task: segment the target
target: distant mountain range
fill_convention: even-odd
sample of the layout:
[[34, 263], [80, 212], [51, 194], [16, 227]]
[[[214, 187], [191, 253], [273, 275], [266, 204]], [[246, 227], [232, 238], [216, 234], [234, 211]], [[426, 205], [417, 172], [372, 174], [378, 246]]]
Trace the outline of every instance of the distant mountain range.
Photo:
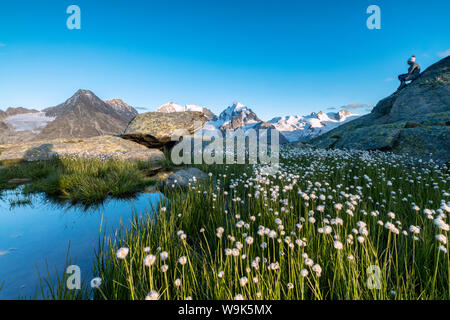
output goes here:
[[[268, 129], [272, 128], [277, 129], [288, 142], [293, 142], [304, 141], [322, 134], [331, 130], [342, 124], [358, 117], [358, 115], [344, 109], [334, 113], [322, 113], [324, 112], [313, 113], [307, 116], [294, 116], [276, 117], [267, 122], [260, 119], [252, 109], [239, 102], [235, 102], [224, 110], [218, 117], [214, 116], [209, 116], [209, 121], [203, 126], [203, 133], [206, 134], [212, 130], [234, 130], [241, 128], [244, 132], [250, 129]], [[205, 110], [212, 114], [207, 108], [202, 108], [188, 109], [175, 104], [166, 104], [157, 109], [158, 112], [202, 111]]]
[[[23, 108], [10, 108], [5, 111], [0, 111], [0, 143], [21, 142], [33, 140], [46, 140], [60, 138], [86, 138], [104, 135], [118, 135], [123, 133], [130, 121], [138, 115], [137, 110], [119, 99], [115, 99], [103, 101], [90, 90], [78, 90], [75, 94], [63, 103], [40, 111]], [[201, 112], [205, 117], [206, 121], [203, 127], [204, 132], [215, 129], [223, 131], [241, 129], [245, 132], [249, 129], [276, 128], [280, 133], [281, 142], [293, 142], [302, 141], [316, 137], [358, 116], [346, 110], [342, 110], [335, 113], [313, 113], [307, 116], [287, 116], [274, 118], [269, 121], [262, 121], [252, 109], [239, 102], [234, 103], [223, 111], [217, 116], [206, 107], [192, 104], [183, 106], [170, 102], [159, 107], [151, 116], [157, 117], [159, 113]]]
[[321, 112], [317, 113], [313, 113], [307, 116], [293, 116], [277, 117], [267, 122], [273, 125], [278, 130], [287, 138], [289, 142], [304, 141], [316, 137], [329, 131], [347, 122], [359, 117], [359, 115], [343, 109], [338, 112], [327, 113]]
[[216, 118], [216, 116], [207, 108], [192, 104], [183, 106], [177, 104], [173, 102], [169, 102], [169, 103], [163, 105], [159, 107], [156, 111], [157, 112], [167, 113], [182, 112], [202, 112], [205, 116], [208, 121], [217, 119]]
[[60, 105], [42, 110], [46, 116], [56, 118], [51, 122], [37, 135], [36, 139], [41, 140], [59, 138], [87, 138], [95, 136], [121, 134], [132, 119], [137, 113], [137, 111], [119, 99], [104, 101], [100, 99], [92, 92], [88, 90], [78, 90], [73, 96]]

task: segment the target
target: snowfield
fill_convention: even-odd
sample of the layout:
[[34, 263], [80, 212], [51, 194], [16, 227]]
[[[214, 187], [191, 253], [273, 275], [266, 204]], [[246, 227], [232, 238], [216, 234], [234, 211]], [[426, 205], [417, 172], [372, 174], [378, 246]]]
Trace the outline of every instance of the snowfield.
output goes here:
[[30, 113], [22, 114], [11, 116], [5, 119], [4, 122], [12, 126], [14, 131], [18, 132], [25, 131], [32, 131], [38, 134], [47, 124], [56, 119], [53, 117], [47, 117], [43, 111], [38, 113]]

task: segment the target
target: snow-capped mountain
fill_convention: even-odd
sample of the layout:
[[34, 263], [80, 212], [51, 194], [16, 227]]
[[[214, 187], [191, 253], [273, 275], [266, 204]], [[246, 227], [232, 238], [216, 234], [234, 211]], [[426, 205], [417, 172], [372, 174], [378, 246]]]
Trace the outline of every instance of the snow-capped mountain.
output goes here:
[[327, 113], [321, 112], [317, 113], [313, 113], [307, 116], [287, 116], [274, 118], [267, 122], [274, 126], [278, 130], [291, 142], [303, 141], [318, 136], [335, 128], [342, 124], [358, 117], [359, 115], [350, 112], [346, 110], [341, 110], [338, 112], [333, 112]]
[[245, 129], [252, 128], [259, 124], [263, 122], [251, 109], [239, 102], [234, 102], [231, 106], [227, 107], [219, 116], [216, 120], [207, 122], [205, 125], [205, 129], [208, 130], [214, 129], [223, 130], [235, 130], [239, 128]]
[[[216, 130], [224, 131], [242, 129], [245, 136], [250, 128], [255, 130], [262, 129], [270, 129], [275, 127], [271, 124], [261, 120], [250, 108], [239, 102], [234, 102], [231, 106], [227, 107], [219, 116], [216, 120], [206, 122], [202, 129], [196, 133], [205, 136], [209, 136]], [[280, 143], [286, 143], [289, 141], [280, 133]]]
[[216, 117], [208, 108], [200, 106], [194, 104], [190, 104], [183, 106], [180, 105], [173, 102], [169, 102], [159, 107], [156, 111], [157, 112], [165, 113], [182, 112], [188, 112], [186, 111], [195, 112], [202, 112], [205, 116], [207, 120], [208, 121], [217, 119], [216, 118]]

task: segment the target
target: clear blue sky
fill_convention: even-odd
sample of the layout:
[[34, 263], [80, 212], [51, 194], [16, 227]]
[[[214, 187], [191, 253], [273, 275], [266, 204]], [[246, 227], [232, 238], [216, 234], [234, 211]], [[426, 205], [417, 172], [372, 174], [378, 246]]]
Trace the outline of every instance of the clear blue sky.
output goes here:
[[[153, 110], [165, 102], [174, 101], [180, 104], [196, 104], [209, 106], [216, 114], [236, 100], [250, 106], [265, 121], [276, 115], [303, 114], [353, 103], [374, 104], [397, 88], [396, 75], [406, 71], [406, 59], [414, 53], [423, 69], [440, 59], [439, 54], [450, 50], [450, 0], [429, 0], [423, 1], [410, 0], [282, 1], [245, 0], [119, 1], [93, 1], [73, 0], [44, 1], [0, 0], [0, 108], [15, 106], [42, 108], [58, 104], [66, 100], [79, 88], [92, 90], [102, 99], [118, 97], [133, 106]], [[81, 7], [82, 30], [68, 30], [66, 26], [66, 9], [71, 3]], [[369, 30], [366, 26], [366, 7], [375, 3], [381, 7], [381, 30]]]

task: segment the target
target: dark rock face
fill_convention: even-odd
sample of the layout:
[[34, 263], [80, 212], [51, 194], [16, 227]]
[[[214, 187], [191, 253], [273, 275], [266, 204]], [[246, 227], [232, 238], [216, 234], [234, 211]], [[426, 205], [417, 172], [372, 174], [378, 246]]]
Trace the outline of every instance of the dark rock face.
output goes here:
[[79, 90], [72, 97], [62, 104], [43, 110], [48, 117], [56, 117], [56, 119], [47, 125], [34, 140], [39, 140], [65, 138], [87, 138], [97, 136], [121, 134], [126, 127], [133, 115], [138, 113], [134, 109], [117, 101], [110, 104], [106, 103], [100, 99], [92, 92], [88, 90]]
[[391, 151], [401, 153], [407, 153], [417, 157], [438, 159], [444, 161], [450, 161], [450, 129], [448, 124], [450, 120], [450, 55], [431, 66], [422, 73], [420, 77], [398, 93], [381, 100], [369, 114], [349, 122], [311, 141], [313, 145], [326, 148], [344, 148]]
[[169, 113], [150, 112], [137, 115], [129, 124], [122, 136], [125, 139], [131, 140], [151, 148], [170, 148], [178, 142], [172, 140], [172, 136], [182, 136], [185, 129], [191, 135], [203, 126], [206, 120], [205, 115], [200, 112], [175, 112]]

